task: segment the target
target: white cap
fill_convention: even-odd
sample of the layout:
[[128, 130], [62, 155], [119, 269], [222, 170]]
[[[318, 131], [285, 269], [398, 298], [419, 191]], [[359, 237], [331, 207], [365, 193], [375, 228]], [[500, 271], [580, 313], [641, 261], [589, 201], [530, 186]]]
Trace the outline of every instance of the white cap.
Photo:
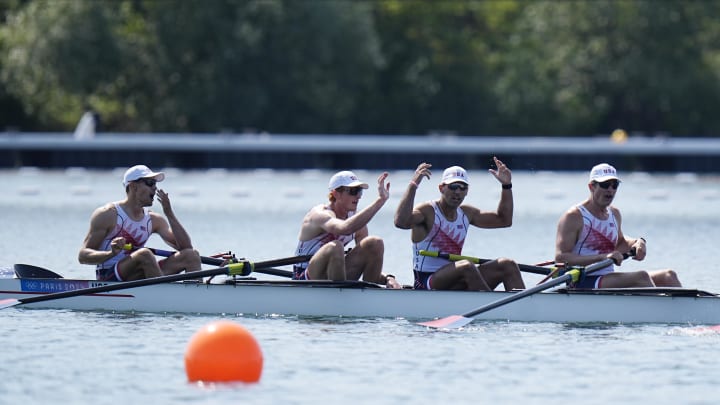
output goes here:
[[342, 187], [360, 187], [364, 189], [368, 189], [368, 184], [360, 181], [358, 177], [351, 171], [341, 171], [332, 176], [329, 182], [329, 190], [333, 190]]
[[126, 186], [131, 182], [144, 178], [153, 178], [157, 181], [160, 182], [164, 180], [165, 174], [162, 172], [154, 172], [145, 165], [137, 165], [128, 169], [125, 173], [123, 179], [123, 185]]
[[591, 169], [590, 173], [589, 182], [603, 182], [607, 180], [615, 179], [619, 180], [616, 169], [612, 166], [606, 163], [602, 163], [595, 166]]
[[441, 184], [450, 184], [456, 182], [462, 182], [469, 185], [468, 175], [465, 169], [459, 166], [453, 166], [444, 170]]

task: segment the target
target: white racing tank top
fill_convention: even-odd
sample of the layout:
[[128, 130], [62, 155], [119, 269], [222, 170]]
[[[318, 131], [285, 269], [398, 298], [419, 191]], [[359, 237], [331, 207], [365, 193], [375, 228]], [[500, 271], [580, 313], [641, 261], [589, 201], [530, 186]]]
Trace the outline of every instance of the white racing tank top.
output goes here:
[[[617, 244], [618, 236], [618, 230], [617, 223], [612, 210], [608, 208], [608, 218], [604, 220], [598, 218], [593, 215], [582, 205], [577, 205], [578, 208], [583, 218], [583, 228], [573, 249], [573, 253], [585, 256], [586, 255], [606, 254], [614, 251]], [[592, 273], [593, 276], [597, 276], [607, 274], [614, 271], [614, 266], [610, 265]]]
[[435, 217], [432, 229], [422, 241], [413, 244], [413, 257], [414, 259], [413, 270], [423, 272], [434, 272], [448, 263], [447, 259], [419, 255], [420, 250], [432, 251], [460, 255], [462, 250], [469, 226], [469, 220], [462, 209], [458, 206], [457, 211], [456, 219], [451, 222], [444, 217], [436, 201], [431, 202], [435, 213]]
[[[117, 213], [117, 220], [114, 228], [103, 241], [99, 250], [110, 250], [110, 244], [112, 240], [117, 237], [124, 237], [127, 243], [131, 244], [134, 248], [143, 246], [150, 237], [152, 229], [152, 225], [151, 218], [146, 211], [143, 217], [138, 221], [132, 220], [116, 202], [114, 205]], [[102, 263], [97, 265], [96, 269], [107, 269], [111, 268], [120, 261], [130, 255], [131, 251], [124, 250], [110, 259]]]
[[[297, 256], [312, 255], [318, 251], [322, 246], [331, 241], [338, 240], [345, 246], [355, 239], [355, 233], [347, 235], [336, 235], [326, 232], [306, 241], [299, 241], [297, 247], [295, 254]], [[310, 262], [304, 262], [293, 265], [295, 268], [306, 269], [309, 263]], [[348, 213], [348, 218], [352, 217], [356, 212], [352, 211]], [[323, 210], [330, 210], [329, 206], [325, 206]]]

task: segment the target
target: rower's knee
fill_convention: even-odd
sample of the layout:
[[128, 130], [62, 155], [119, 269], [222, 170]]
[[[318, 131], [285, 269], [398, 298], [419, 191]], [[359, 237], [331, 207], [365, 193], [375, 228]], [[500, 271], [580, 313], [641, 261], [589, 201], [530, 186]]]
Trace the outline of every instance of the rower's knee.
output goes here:
[[144, 267], [151, 264], [156, 264], [157, 262], [155, 255], [151, 250], [144, 248], [138, 250], [132, 254], [133, 259], [142, 266]]
[[460, 260], [455, 262], [455, 266], [459, 271], [461, 273], [464, 280], [468, 285], [472, 285], [477, 279], [482, 279], [482, 277], [475, 264], [474, 264], [468, 260]]
[[667, 270], [653, 275], [652, 279], [655, 283], [656, 286], [673, 287], [682, 287], [676, 272], [673, 270]]
[[468, 260], [463, 259], [455, 262], [455, 266], [456, 268], [464, 273], [471, 272], [477, 272], [477, 268], [473, 263]]
[[524, 289], [525, 285], [520, 272], [519, 267], [516, 261], [512, 259], [506, 258], [499, 258], [497, 260], [502, 273], [501, 277], [507, 291], [510, 291], [514, 289]]
[[378, 255], [382, 256], [384, 253], [384, 244], [383, 240], [379, 237], [375, 236], [368, 236], [362, 240], [361, 245], [364, 250], [369, 254], [374, 255]]
[[201, 269], [201, 260], [199, 252], [193, 249], [189, 248], [181, 250], [177, 253], [178, 260], [183, 264], [183, 268], [187, 271], [192, 271]]
[[513, 272], [517, 270], [518, 268], [517, 264], [513, 259], [505, 258], [498, 258], [497, 261], [499, 266], [506, 272]]
[[666, 275], [666, 281], [674, 286], [680, 287], [681, 285], [677, 273], [673, 270], [669, 270], [665, 273]]
[[637, 283], [639, 287], [654, 287], [655, 285], [652, 278], [648, 272], [646, 271], [641, 271], [637, 272], [636, 277]]
[[326, 252], [325, 254], [329, 255], [331, 258], [338, 259], [342, 258], [344, 261], [344, 256], [345, 254], [344, 249], [344, 245], [339, 241], [335, 240], [327, 243], [323, 248]]

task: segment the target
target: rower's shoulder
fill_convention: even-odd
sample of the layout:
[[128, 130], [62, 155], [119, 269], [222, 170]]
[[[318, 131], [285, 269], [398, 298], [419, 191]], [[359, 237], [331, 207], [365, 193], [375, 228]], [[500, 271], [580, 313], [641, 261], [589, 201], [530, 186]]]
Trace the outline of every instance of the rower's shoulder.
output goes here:
[[571, 206], [563, 213], [563, 216], [574, 216], [581, 217], [582, 215], [582, 208], [584, 205], [584, 203], [579, 203]]
[[108, 215], [116, 215], [117, 211], [116, 202], [109, 202], [97, 207], [93, 212], [93, 216]]

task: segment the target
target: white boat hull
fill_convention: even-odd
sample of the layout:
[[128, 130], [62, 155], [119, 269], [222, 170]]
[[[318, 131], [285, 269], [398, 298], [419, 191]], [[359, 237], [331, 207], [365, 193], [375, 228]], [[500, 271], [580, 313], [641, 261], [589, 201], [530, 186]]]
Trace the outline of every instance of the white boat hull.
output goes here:
[[[327, 316], [338, 317], [384, 317], [414, 319], [428, 319], [463, 314], [507, 296], [508, 292], [489, 292], [390, 290], [359, 282], [349, 282], [344, 284], [261, 281], [248, 280], [233, 284], [207, 284], [195, 282], [164, 283], [102, 293], [24, 304], [16, 308], [43, 308], [137, 312], [212, 314]], [[478, 315], [476, 319], [533, 322], [583, 322], [697, 324], [720, 324], [720, 297], [694, 290], [676, 289], [635, 289], [600, 293], [582, 292], [541, 292]], [[25, 279], [8, 278], [0, 280], [0, 299], [21, 299], [49, 293], [106, 285], [92, 280], [50, 279]]]

